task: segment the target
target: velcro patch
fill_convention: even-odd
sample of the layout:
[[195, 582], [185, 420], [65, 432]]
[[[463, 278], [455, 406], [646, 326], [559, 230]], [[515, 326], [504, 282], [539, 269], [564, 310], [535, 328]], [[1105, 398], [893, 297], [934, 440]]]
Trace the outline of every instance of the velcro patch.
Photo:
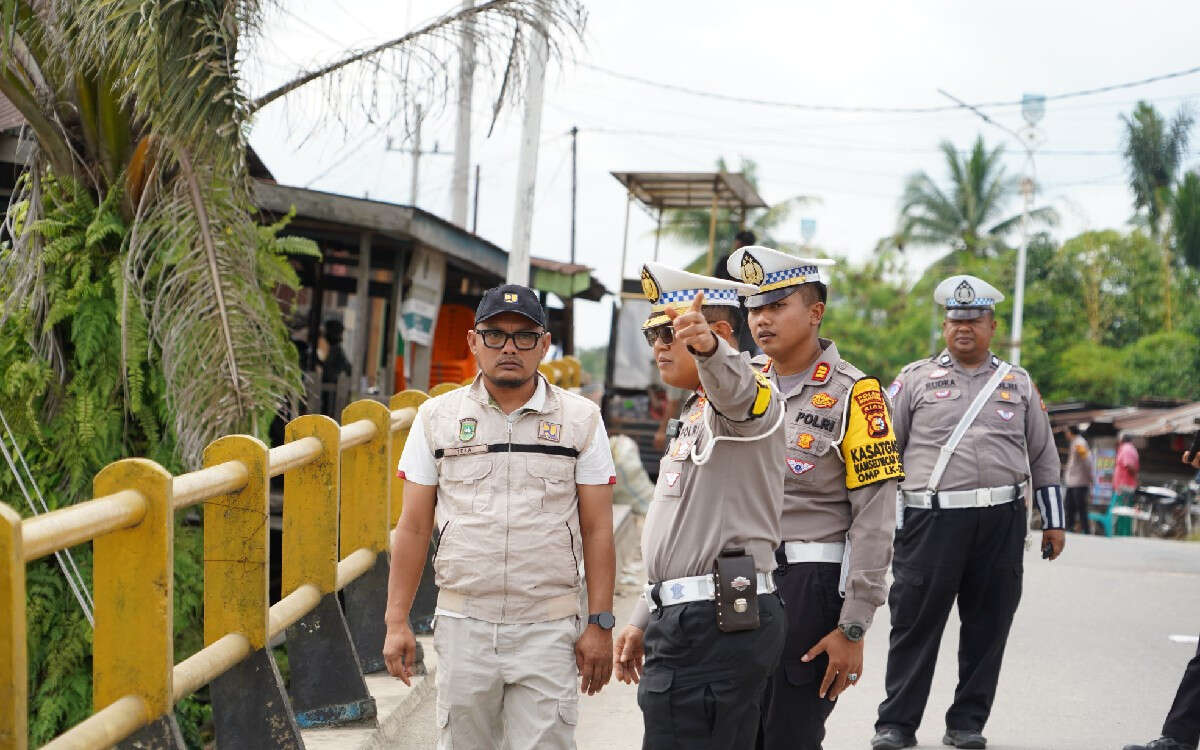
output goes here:
[[904, 478], [901, 458], [879, 382], [873, 378], [865, 378], [855, 383], [847, 406], [846, 431], [841, 447], [846, 469], [846, 485], [849, 490], [888, 480]]

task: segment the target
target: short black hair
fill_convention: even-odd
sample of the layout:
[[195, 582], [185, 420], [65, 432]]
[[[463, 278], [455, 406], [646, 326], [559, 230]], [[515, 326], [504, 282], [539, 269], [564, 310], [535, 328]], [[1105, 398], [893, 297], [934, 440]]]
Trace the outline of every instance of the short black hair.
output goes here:
[[803, 296], [806, 303], [810, 305], [817, 303], [815, 302], [827, 303], [827, 285], [818, 281], [816, 282], [810, 282], [800, 285], [800, 292]]
[[747, 230], [741, 230], [734, 236], [735, 243], [739, 243], [743, 246], [747, 246], [756, 244], [757, 237], [753, 231]]
[[701, 310], [705, 319], [711, 324], [721, 321], [726, 321], [731, 326], [733, 334], [736, 337], [739, 332], [741, 323], [741, 312], [739, 308], [728, 305], [702, 305]]

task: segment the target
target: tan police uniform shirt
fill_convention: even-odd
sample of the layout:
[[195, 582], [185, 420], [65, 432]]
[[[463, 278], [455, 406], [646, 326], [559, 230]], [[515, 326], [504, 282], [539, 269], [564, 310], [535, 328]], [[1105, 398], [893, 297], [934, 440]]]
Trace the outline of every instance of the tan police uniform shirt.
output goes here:
[[[1058, 488], [1061, 466], [1047, 413], [1027, 370], [1015, 366], [987, 399], [984, 407], [965, 434], [949, 462], [938, 489], [945, 492], [1018, 485], [1031, 477], [1034, 490], [1049, 487]], [[993, 354], [973, 370], [960, 365], [945, 348], [939, 355], [908, 364], [888, 389], [894, 405], [896, 431], [904, 462], [906, 477], [901, 486], [906, 491], [925, 491], [940, 450], [971, 403], [1002, 362]]]
[[[783, 496], [784, 430], [767, 434], [778, 422], [784, 406], [766, 377], [750, 364], [749, 357], [718, 338], [718, 350], [708, 358], [697, 357], [701, 390], [690, 395], [682, 408], [680, 434], [671, 440], [663, 457], [653, 499], [643, 527], [642, 546], [648, 581], [654, 583], [677, 578], [710, 574], [716, 557], [726, 548], [741, 547], [754, 557], [757, 571], [770, 572], [776, 567], [774, 552], [781, 540], [780, 524]], [[714, 435], [762, 437], [748, 442], [719, 441], [707, 463], [697, 466], [690, 457], [692, 447], [703, 451]], [[644, 630], [649, 617], [645, 598], [639, 598], [630, 623]], [[712, 430], [705, 428], [706, 419]]]
[[[880, 473], [853, 489], [848, 489], [847, 462], [841, 450], [849, 409], [857, 407], [850, 395], [856, 384], [867, 376], [841, 357], [834, 342], [823, 338], [818, 340], [823, 352], [790, 391], [783, 394], [786, 406], [785, 496], [782, 523], [783, 540], [797, 542], [850, 542], [850, 553], [845, 600], [839, 622], [869, 625], [876, 610], [886, 599], [886, 574], [891, 561], [897, 481], [903, 474], [891, 429], [887, 437], [895, 461], [881, 464]], [[779, 376], [766, 356], [754, 359], [756, 366], [764, 367], [778, 387]], [[872, 378], [866, 381], [877, 394], [879, 382]], [[859, 484], [855, 475], [848, 484]]]

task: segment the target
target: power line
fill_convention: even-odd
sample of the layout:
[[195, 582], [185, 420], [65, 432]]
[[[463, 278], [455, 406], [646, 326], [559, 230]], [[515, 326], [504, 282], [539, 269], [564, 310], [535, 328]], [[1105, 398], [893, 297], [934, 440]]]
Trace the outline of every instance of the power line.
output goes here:
[[[850, 113], [924, 114], [948, 112], [963, 109], [965, 105], [943, 105], [915, 107], [820, 105], [736, 96], [657, 81], [612, 70], [581, 61], [582, 67], [616, 78], [657, 88], [726, 102], [811, 111]], [[1045, 97], [1046, 101], [1081, 97], [1141, 86], [1161, 81], [1200, 73], [1200, 65], [1188, 69], [1159, 75], [1133, 81], [1049, 95]], [[974, 104], [975, 107], [990, 107], [1013, 106], [1022, 104], [1022, 100], [1001, 100]]]

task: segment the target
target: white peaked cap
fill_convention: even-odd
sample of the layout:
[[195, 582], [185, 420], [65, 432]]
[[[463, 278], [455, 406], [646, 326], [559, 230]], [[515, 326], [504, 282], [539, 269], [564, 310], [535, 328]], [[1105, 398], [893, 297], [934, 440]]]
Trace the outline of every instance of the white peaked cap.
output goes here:
[[687, 272], [654, 262], [646, 262], [642, 267], [641, 280], [644, 295], [652, 302], [651, 316], [643, 325], [644, 329], [671, 322], [665, 313], [668, 306], [682, 311], [690, 306], [699, 292], [704, 292], [703, 305], [722, 305], [740, 307], [739, 297], [757, 293], [757, 288], [741, 283]]

